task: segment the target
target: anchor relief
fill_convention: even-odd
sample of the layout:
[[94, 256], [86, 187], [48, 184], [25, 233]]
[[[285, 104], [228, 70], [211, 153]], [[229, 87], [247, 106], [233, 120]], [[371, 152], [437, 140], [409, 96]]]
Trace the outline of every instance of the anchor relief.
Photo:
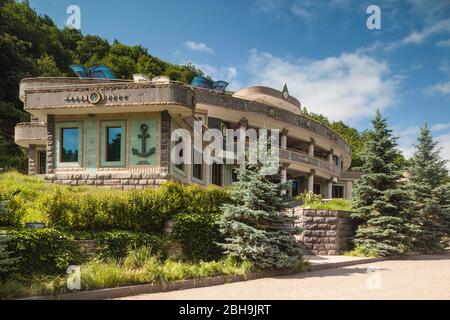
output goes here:
[[151, 148], [147, 151], [147, 139], [151, 138], [149, 133], [148, 135], [148, 126], [144, 124], [142, 124], [140, 128], [141, 132], [138, 136], [139, 139], [141, 139], [141, 151], [138, 150], [134, 148], [132, 150], [133, 154], [143, 158], [147, 158], [154, 154], [156, 150], [156, 148], [155, 147]]

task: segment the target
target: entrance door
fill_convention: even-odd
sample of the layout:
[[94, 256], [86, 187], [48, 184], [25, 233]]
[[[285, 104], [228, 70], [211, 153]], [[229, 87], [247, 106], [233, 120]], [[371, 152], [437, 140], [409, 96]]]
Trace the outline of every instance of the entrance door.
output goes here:
[[37, 174], [45, 174], [46, 172], [46, 151], [39, 150], [38, 152], [37, 150], [38, 166], [38, 170]]

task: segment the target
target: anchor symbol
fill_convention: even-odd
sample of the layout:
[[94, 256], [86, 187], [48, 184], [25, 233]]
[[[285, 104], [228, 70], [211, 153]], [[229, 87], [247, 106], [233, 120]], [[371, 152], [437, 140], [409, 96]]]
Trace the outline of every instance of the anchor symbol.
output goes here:
[[150, 156], [155, 153], [156, 149], [152, 148], [148, 151], [146, 151], [147, 147], [146, 146], [146, 140], [151, 137], [150, 136], [147, 132], [148, 132], [148, 126], [144, 124], [142, 124], [140, 128], [142, 133], [138, 135], [138, 138], [141, 139], [141, 152], [134, 148], [132, 150], [133, 154], [138, 156], [141, 157], [146, 158]]

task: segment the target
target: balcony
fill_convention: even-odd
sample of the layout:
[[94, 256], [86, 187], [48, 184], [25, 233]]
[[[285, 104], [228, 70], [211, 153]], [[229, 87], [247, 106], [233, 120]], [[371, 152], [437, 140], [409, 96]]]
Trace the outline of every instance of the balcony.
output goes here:
[[15, 143], [23, 147], [27, 148], [31, 145], [46, 145], [47, 141], [47, 125], [42, 122], [30, 122], [26, 123], [20, 123], [16, 125], [15, 130]]
[[286, 150], [280, 149], [279, 153], [280, 155], [280, 159], [282, 162], [295, 163], [310, 166], [314, 168], [335, 174], [338, 174], [340, 170], [335, 164], [331, 164], [327, 161], [319, 158], [313, 157], [305, 153], [287, 149]]

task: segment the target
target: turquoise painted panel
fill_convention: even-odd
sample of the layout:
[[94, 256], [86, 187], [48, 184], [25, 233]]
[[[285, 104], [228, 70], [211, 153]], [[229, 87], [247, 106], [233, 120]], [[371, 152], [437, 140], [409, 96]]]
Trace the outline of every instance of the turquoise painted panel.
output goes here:
[[147, 166], [151, 165], [153, 166], [158, 164], [158, 156], [159, 152], [158, 147], [159, 118], [143, 118], [141, 119], [134, 119], [130, 120], [129, 145], [128, 149], [129, 157], [129, 165], [134, 166]]
[[97, 122], [95, 117], [89, 117], [86, 121], [86, 153], [85, 157], [86, 161], [86, 168], [89, 173], [95, 173], [97, 165], [97, 129]]

